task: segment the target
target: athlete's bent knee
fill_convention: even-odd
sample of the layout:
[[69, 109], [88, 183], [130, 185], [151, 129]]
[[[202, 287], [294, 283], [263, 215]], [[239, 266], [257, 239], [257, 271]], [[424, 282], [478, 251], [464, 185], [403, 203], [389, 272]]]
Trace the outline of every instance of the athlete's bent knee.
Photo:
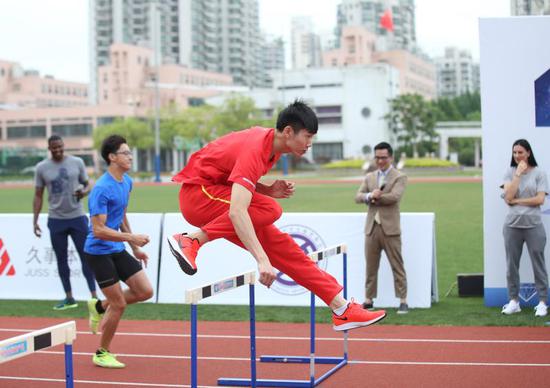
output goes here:
[[152, 298], [153, 294], [153, 290], [151, 287], [147, 287], [139, 293], [138, 297], [140, 301], [144, 301], [149, 299]]
[[120, 299], [122, 300], [110, 301], [109, 306], [109, 308], [115, 311], [119, 312], [123, 312], [125, 309], [127, 305], [126, 301], [124, 299]]

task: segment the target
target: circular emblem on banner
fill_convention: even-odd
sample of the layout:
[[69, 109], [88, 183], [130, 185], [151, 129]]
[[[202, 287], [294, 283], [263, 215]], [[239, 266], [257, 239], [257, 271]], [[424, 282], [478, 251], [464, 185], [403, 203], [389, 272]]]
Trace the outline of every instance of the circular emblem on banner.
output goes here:
[[[308, 254], [327, 247], [319, 234], [309, 227], [302, 225], [287, 225], [280, 228], [281, 231], [289, 234], [303, 251]], [[285, 274], [279, 271], [275, 282], [272, 284], [271, 289], [278, 293], [285, 295], [299, 295], [308, 292], [308, 290], [299, 285], [292, 279]], [[326, 269], [327, 263], [326, 259], [320, 262], [321, 269]]]

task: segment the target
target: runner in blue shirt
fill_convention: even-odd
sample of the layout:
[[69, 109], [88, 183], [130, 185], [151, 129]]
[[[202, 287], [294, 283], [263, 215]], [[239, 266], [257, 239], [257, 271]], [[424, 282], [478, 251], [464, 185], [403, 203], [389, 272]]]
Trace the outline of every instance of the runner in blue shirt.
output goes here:
[[[117, 360], [115, 355], [110, 352], [109, 348], [126, 305], [146, 300], [152, 297], [153, 290], [149, 280], [142, 268], [140, 261], [147, 265], [148, 255], [139, 248], [150, 242], [147, 235], [132, 233], [126, 214], [130, 193], [132, 189], [132, 180], [126, 173], [132, 166], [132, 154], [124, 138], [118, 135], [111, 135], [104, 140], [101, 149], [101, 154], [108, 166], [107, 171], [99, 178], [89, 196], [90, 226], [84, 249], [86, 259], [95, 274], [97, 282], [107, 300], [92, 299], [88, 303], [90, 328], [93, 333], [97, 332], [102, 317], [103, 322], [100, 346], [93, 357], [93, 363], [101, 367], [110, 368], [124, 368], [124, 364]], [[128, 243], [132, 249], [133, 256], [126, 252], [124, 242]], [[119, 282], [124, 281], [129, 288], [123, 291]]]

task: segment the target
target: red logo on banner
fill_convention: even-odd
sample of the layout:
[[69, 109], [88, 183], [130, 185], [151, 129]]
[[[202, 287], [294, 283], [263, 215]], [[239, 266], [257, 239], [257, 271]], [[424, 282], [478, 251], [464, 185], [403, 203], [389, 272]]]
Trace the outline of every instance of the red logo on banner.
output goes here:
[[11, 264], [9, 256], [6, 248], [1, 238], [0, 240], [0, 276], [4, 275], [7, 276], [14, 276], [15, 274], [15, 269], [13, 265], [14, 264]]

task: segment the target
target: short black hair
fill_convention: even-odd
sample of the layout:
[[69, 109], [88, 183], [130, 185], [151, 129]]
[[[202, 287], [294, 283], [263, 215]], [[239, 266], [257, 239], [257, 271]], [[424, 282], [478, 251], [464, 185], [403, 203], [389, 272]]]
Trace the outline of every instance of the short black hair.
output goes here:
[[103, 140], [101, 148], [101, 156], [109, 166], [110, 164], [109, 155], [112, 153], [116, 153], [119, 149], [122, 144], [128, 144], [125, 138], [119, 135], [114, 134], [109, 136]]
[[[521, 146], [522, 147], [527, 151], [530, 153], [527, 162], [529, 166], [534, 167], [538, 166], [531, 147], [529, 142], [525, 139], [518, 139], [513, 143], [512, 150], [517, 145]], [[512, 151], [511, 166], [512, 167], [517, 167], [517, 163], [515, 160]]]
[[384, 149], [388, 150], [388, 154], [391, 156], [393, 156], [393, 151], [392, 147], [389, 143], [385, 142], [379, 142], [374, 148], [375, 152], [377, 150], [384, 150]]
[[48, 139], [48, 145], [55, 141], [63, 141], [62, 137], [60, 135], [56, 134], [52, 134]]
[[307, 104], [302, 101], [297, 99], [281, 111], [278, 116], [276, 125], [276, 129], [281, 132], [287, 126], [291, 126], [296, 134], [303, 129], [305, 129], [312, 134], [316, 134], [318, 130], [318, 120], [314, 111]]

